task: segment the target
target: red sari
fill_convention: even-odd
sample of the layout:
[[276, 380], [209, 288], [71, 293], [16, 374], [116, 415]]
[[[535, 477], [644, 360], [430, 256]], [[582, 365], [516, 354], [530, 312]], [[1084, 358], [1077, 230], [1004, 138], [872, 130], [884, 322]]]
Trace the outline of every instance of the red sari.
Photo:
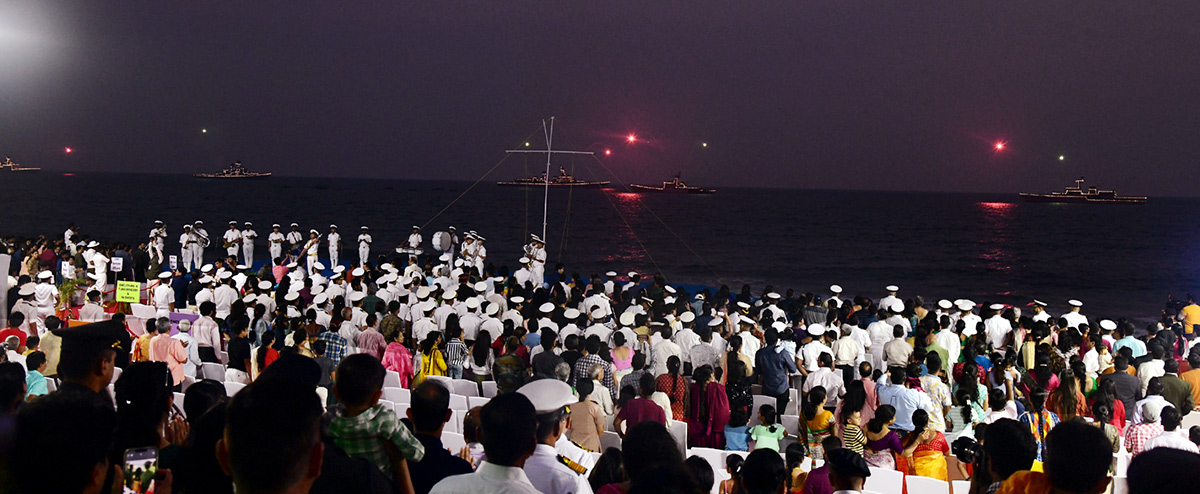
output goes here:
[[724, 428], [729, 423], [730, 407], [724, 386], [715, 382], [704, 384], [693, 384], [690, 393], [690, 404], [691, 416], [688, 420], [689, 447], [704, 447], [720, 449], [724, 449]]

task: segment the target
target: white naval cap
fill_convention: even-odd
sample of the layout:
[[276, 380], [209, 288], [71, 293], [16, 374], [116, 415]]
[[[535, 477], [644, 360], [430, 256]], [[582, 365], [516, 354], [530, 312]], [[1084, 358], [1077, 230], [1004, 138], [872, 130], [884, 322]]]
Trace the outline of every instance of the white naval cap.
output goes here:
[[94, 240], [91, 241], [87, 243], [87, 247], [92, 248], [99, 246], [99, 242]]
[[168, 279], [172, 277], [172, 273], [169, 271], [164, 271], [160, 273], [159, 272], [158, 278], [161, 279]]
[[487, 315], [495, 315], [499, 310], [499, 305], [495, 303], [488, 303], [484, 310]]
[[162, 225], [163, 223], [163, 221], [161, 220], [156, 220], [155, 219], [154, 224], [158, 225]]
[[992, 310], [997, 311], [1002, 310], [1006, 307], [1002, 304], [996, 303], [989, 305], [989, 309]]
[[443, 300], [453, 300], [457, 298], [457, 290], [452, 289], [445, 291], [442, 295]]
[[280, 225], [278, 223], [274, 223], [273, 225], [272, 223], [272, 228], [280, 228]]
[[245, 270], [249, 268], [249, 267], [243, 264], [238, 264], [236, 267], [237, 270]]
[[679, 316], [679, 320], [683, 323], [692, 323], [695, 319], [695, 313], [688, 311]]
[[1102, 319], [1099, 324], [1100, 328], [1107, 331], [1111, 331], [1116, 329], [1117, 325], [1114, 321], [1107, 319]]
[[530, 262], [530, 259], [527, 257], [522, 257], [518, 259], [518, 262], [522, 264], [526, 264]]
[[1076, 299], [1072, 299], [1068, 301], [1068, 304], [1073, 307], [1081, 307], [1083, 306], [1083, 302]]
[[272, 282], [268, 280], [261, 280], [257, 285], [260, 290], [270, 290], [273, 286]]
[[620, 315], [618, 322], [623, 326], [632, 326], [635, 322], [635, 317], [633, 313], [629, 312], [625, 312]]
[[479, 241], [482, 242], [486, 240], [485, 238], [477, 234], [472, 235]]
[[[369, 230], [369, 227], [364, 225], [360, 227], [363, 230]], [[333, 227], [336, 228], [336, 226]]]
[[815, 323], [807, 326], [806, 330], [808, 334], [815, 337], [823, 335], [825, 332], [825, 327], [820, 324]]
[[747, 303], [743, 301], [738, 301], [736, 305], [740, 308], [744, 310], [747, 310], [751, 308], [750, 304]]
[[889, 285], [884, 288], [888, 292], [897, 292], [899, 291], [899, 287], [895, 285]]
[[203, 221], [201, 220], [196, 220], [194, 223], [197, 225], [203, 225]]
[[946, 299], [942, 299], [937, 302], [938, 307], [944, 310], [948, 310], [954, 307], [952, 302]]
[[474, 310], [479, 308], [481, 304], [480, 299], [476, 298], [468, 298], [464, 303], [467, 308], [471, 310]]
[[351, 275], [355, 277], [359, 277], [364, 276], [365, 272], [365, 271], [362, 267], [359, 267], [355, 268], [351, 271]]
[[322, 305], [328, 301], [328, 294], [324, 293], [319, 293], [313, 296], [313, 304], [318, 305]]
[[605, 311], [601, 308], [597, 308], [593, 310], [592, 309], [591, 314], [592, 319], [596, 319], [596, 320], [604, 318], [606, 315]]
[[345, 266], [339, 265], [338, 265], [333, 268], [333, 272], [336, 273], [341, 273], [345, 271], [346, 270]]
[[419, 299], [424, 299], [430, 296], [431, 292], [431, 288], [427, 286], [421, 286], [416, 290], [416, 294]]
[[233, 277], [233, 273], [228, 271], [222, 271], [219, 275], [220, 280], [225, 280], [229, 279]]
[[664, 290], [669, 293], [673, 294], [677, 293], [677, 290], [673, 287], [669, 285], [664, 285]]
[[524, 385], [517, 392], [524, 395], [533, 405], [538, 415], [560, 412], [577, 400], [569, 384], [555, 379], [539, 379]]
[[357, 302], [362, 300], [366, 298], [366, 294], [363, 292], [353, 292], [349, 297], [350, 302]]
[[708, 326], [711, 327], [715, 327], [720, 326], [724, 324], [724, 320], [721, 318], [713, 318], [708, 322]]
[[324, 264], [319, 261], [315, 261], [313, 264], [313, 268], [318, 271], [321, 271], [325, 269], [325, 268]]
[[420, 230], [420, 227], [415, 225], [414, 226], [413, 224], [412, 229], [419, 230]]
[[252, 304], [256, 302], [257, 300], [257, 295], [253, 294], [248, 294], [244, 297], [243, 297], [242, 301], [247, 304]]
[[770, 292], [767, 294], [767, 298], [773, 300], [777, 300], [781, 299], [781, 295], [776, 292]]
[[252, 222], [246, 221], [245, 223], [244, 221], [244, 226], [253, 226]]
[[297, 291], [290, 291], [285, 294], [284, 300], [289, 302], [293, 302], [299, 299], [300, 295]]
[[298, 223], [297, 223], [294, 222], [289, 225], [292, 227], [298, 227]]
[[1045, 307], [1049, 305], [1047, 303], [1037, 299], [1033, 299], [1032, 305], [1040, 306], [1044, 308]]
[[787, 328], [787, 324], [781, 321], [774, 321], [776, 322], [772, 323], [771, 327], [777, 331], [781, 332], [785, 330]]
[[487, 290], [487, 283], [483, 281], [478, 281], [480, 282], [475, 283], [473, 287], [474, 290], [478, 293], [479, 293], [483, 292]]
[[315, 229], [310, 229], [310, 234], [319, 234], [319, 232]]
[[212, 271], [214, 269], [212, 264], [205, 264], [200, 268], [201, 273], [208, 273]]
[[577, 319], [581, 314], [579, 310], [573, 308], [569, 308], [564, 311], [563, 316], [565, 319], [572, 320]]
[[634, 271], [630, 271], [632, 272], [627, 273], [627, 276], [631, 278], [638, 275], [638, 273]]
[[521, 296], [514, 296], [510, 298], [510, 300], [513, 304], [521, 304], [525, 302], [525, 298]]
[[46, 280], [47, 279], [52, 279], [54, 275], [49, 271], [45, 270], [38, 273], [37, 276], [38, 279]]
[[230, 226], [235, 226], [237, 225], [237, 221], [233, 220], [230, 220], [229, 223]]
[[829, 290], [833, 293], [836, 294], [840, 294], [843, 290], [841, 286], [836, 284], [829, 286]]
[[310, 291], [310, 294], [315, 296], [324, 292], [324, 288], [322, 285], [318, 284], [312, 287]]
[[[35, 285], [32, 283], [26, 283], [20, 287], [18, 291], [18, 295], [23, 297], [35, 294]], [[93, 275], [90, 272], [89, 275]]]
[[618, 274], [614, 271], [609, 271], [605, 273], [605, 276], [610, 277], [616, 277]]
[[964, 299], [956, 301], [956, 306], [959, 310], [964, 311], [971, 311], [976, 304], [973, 301]]
[[705, 297], [703, 293], [697, 293], [694, 298], [694, 300], [701, 301], [705, 300]]

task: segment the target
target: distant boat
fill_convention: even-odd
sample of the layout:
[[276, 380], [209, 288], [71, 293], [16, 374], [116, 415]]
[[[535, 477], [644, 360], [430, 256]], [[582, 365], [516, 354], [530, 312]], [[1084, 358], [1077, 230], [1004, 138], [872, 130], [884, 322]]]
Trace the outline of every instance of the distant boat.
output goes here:
[[686, 185], [681, 179], [681, 174], [677, 174], [669, 181], [663, 182], [662, 186], [655, 186], [634, 184], [630, 186], [639, 191], [651, 192], [674, 193], [701, 194], [711, 194], [716, 192], [715, 189], [709, 189], [691, 186]]
[[611, 181], [588, 181], [578, 179], [566, 172], [564, 168], [560, 167], [560, 174], [547, 181], [545, 172], [538, 177], [517, 178], [510, 181], [505, 181], [497, 182], [498, 185], [513, 186], [556, 186], [579, 187], [591, 187], [609, 185]]
[[1090, 186], [1085, 190], [1083, 186], [1084, 178], [1075, 180], [1075, 187], [1067, 186], [1063, 192], [1053, 192], [1049, 194], [1023, 193], [1018, 194], [1027, 202], [1059, 203], [1095, 203], [1118, 204], [1142, 204], [1147, 201], [1147, 197], [1119, 196], [1115, 190], [1100, 190], [1096, 187]]
[[14, 162], [7, 155], [4, 160], [0, 164], [0, 173], [5, 172], [38, 172], [41, 168], [33, 167], [23, 167], [19, 164]]
[[246, 179], [265, 178], [270, 177], [272, 173], [249, 172], [240, 161], [234, 163], [225, 169], [214, 173], [197, 173], [193, 175], [195, 178], [210, 179], [208, 178], [223, 179]]

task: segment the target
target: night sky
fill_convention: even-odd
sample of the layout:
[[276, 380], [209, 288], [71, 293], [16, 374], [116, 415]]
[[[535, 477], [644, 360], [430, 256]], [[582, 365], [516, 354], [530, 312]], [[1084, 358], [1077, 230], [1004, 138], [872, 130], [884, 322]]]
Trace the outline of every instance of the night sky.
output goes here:
[[[614, 154], [604, 160], [622, 181], [657, 181], [681, 170], [693, 185], [803, 188], [1012, 192], [1057, 190], [1079, 175], [1130, 195], [1200, 195], [1194, 177], [1200, 157], [1200, 10], [1194, 1], [1030, 2], [303, 2], [289, 1], [217, 2], [7, 0], [0, 4], [0, 155], [55, 171], [193, 173], [241, 160], [251, 169], [284, 175], [474, 180], [539, 127], [542, 117], [556, 116], [563, 146]], [[497, 180], [521, 174], [523, 161], [514, 157], [489, 177]]]

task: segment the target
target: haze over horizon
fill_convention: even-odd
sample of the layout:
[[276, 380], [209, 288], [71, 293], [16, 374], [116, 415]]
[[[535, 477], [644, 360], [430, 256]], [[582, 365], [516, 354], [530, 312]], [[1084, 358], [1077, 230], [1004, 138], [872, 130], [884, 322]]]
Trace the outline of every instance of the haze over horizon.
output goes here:
[[[11, 0], [0, 8], [0, 155], [51, 171], [165, 173], [211, 171], [241, 159], [250, 170], [301, 176], [473, 181], [526, 140], [541, 148], [540, 119], [556, 116], [555, 148], [591, 149], [622, 182], [659, 182], [680, 171], [693, 186], [975, 192], [1050, 191], [1083, 174], [1091, 184], [1133, 195], [1198, 196], [1187, 179], [1200, 157], [1200, 69], [1193, 53], [1200, 44], [1200, 11], [1193, 3], [1173, 1], [1057, 5], [1023, 0], [990, 6], [951, 4], [781, 4], [766, 8], [719, 2], [602, 2], [562, 6], [547, 2], [345, 5], [285, 1], [204, 5], [145, 1], [109, 2]], [[526, 171], [520, 155], [499, 166], [488, 179], [510, 179]], [[607, 177], [595, 163], [577, 174]], [[533, 175], [545, 162], [531, 155], [528, 168]]]

